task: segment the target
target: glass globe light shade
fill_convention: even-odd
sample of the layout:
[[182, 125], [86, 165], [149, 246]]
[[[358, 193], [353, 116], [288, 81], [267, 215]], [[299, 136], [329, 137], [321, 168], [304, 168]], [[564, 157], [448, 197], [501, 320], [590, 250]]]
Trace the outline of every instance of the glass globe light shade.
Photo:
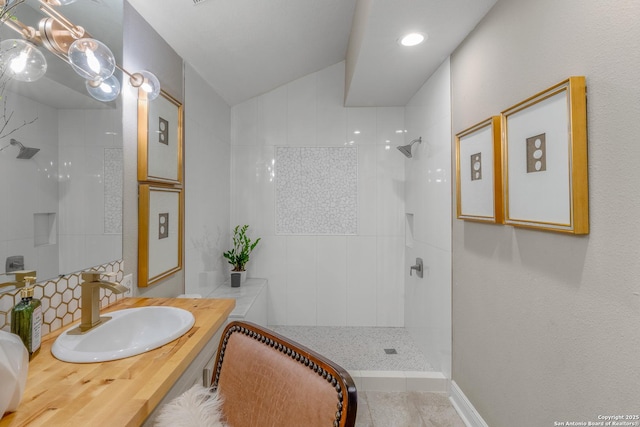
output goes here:
[[19, 81], [31, 82], [39, 79], [46, 73], [47, 67], [47, 63], [45, 57], [34, 45], [27, 41], [20, 39], [8, 39], [0, 42], [0, 64], [9, 74], [13, 78]]
[[103, 43], [95, 39], [83, 38], [73, 42], [69, 48], [68, 53], [69, 60], [73, 69], [81, 76], [86, 79], [95, 81], [98, 80], [106, 80], [114, 73], [116, 64], [115, 57], [109, 48]]
[[138, 88], [146, 92], [148, 100], [153, 100], [157, 98], [160, 93], [161, 87], [160, 83], [156, 76], [152, 73], [143, 69], [142, 71], [133, 74], [130, 79], [130, 84], [134, 87]]
[[5, 3], [2, 5], [5, 10], [8, 9], [9, 9], [15, 6], [19, 0], [5, 0], [4, 2], [0, 2], [0, 4]]
[[117, 78], [113, 75], [102, 81], [86, 81], [86, 89], [91, 96], [96, 99], [103, 102], [107, 102], [115, 100], [118, 96], [120, 92], [120, 84]]

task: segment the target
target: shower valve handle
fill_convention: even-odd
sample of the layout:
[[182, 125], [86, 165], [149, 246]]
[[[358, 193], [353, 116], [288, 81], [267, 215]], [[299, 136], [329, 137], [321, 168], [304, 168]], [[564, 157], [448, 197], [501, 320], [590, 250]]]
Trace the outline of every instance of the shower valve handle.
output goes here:
[[416, 264], [410, 267], [410, 276], [412, 276], [413, 270], [416, 270], [416, 273], [419, 278], [422, 278], [424, 269], [423, 266], [423, 260], [420, 258], [416, 258]]

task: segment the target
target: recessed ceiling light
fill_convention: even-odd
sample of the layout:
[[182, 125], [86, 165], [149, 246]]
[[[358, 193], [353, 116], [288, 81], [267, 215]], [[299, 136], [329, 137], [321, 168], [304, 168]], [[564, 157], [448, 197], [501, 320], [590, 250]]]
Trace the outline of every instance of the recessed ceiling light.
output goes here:
[[415, 46], [423, 42], [426, 38], [425, 34], [419, 33], [409, 33], [401, 38], [399, 41], [401, 45], [409, 47], [411, 46]]

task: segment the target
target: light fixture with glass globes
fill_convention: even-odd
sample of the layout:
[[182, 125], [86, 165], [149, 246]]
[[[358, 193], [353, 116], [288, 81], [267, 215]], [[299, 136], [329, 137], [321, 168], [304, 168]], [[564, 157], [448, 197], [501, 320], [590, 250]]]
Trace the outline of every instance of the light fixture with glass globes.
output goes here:
[[71, 66], [73, 70], [85, 80], [88, 93], [97, 100], [107, 102], [116, 99], [120, 92], [121, 85], [114, 73], [116, 68], [128, 75], [130, 84], [145, 94], [148, 100], [154, 100], [159, 94], [161, 89], [159, 81], [155, 75], [145, 70], [134, 73], [130, 73], [118, 65], [112, 52], [105, 44], [95, 39], [82, 27], [71, 22], [54, 8], [73, 3], [77, 0], [38, 0], [42, 12], [46, 15], [38, 23], [37, 28], [23, 24], [12, 13], [13, 9], [26, 0], [0, 0], [0, 22], [20, 34], [23, 39], [10, 39], [0, 42], [0, 64], [6, 73], [17, 80], [26, 82], [35, 81], [46, 73], [47, 66], [45, 58], [38, 46], [43, 47]]

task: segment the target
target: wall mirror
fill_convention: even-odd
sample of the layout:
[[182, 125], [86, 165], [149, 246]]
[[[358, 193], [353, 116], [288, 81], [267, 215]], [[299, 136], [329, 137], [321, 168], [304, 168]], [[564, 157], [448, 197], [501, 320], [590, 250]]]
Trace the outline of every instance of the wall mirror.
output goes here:
[[[0, 137], [0, 201], [0, 275], [23, 264], [23, 269], [36, 269], [39, 282], [122, 258], [122, 199], [123, 181], [122, 118], [121, 97], [107, 103], [97, 101], [87, 94], [84, 80], [72, 70], [70, 66], [44, 49], [40, 49], [48, 63], [46, 75], [35, 82], [8, 81], [0, 100]], [[60, 12], [76, 24], [84, 27], [91, 35], [105, 43], [116, 56], [118, 63], [122, 63], [122, 24], [123, 2], [116, 0], [77, 1], [59, 8]], [[37, 1], [27, 0], [14, 9], [13, 14], [27, 25], [36, 26], [42, 16]], [[20, 39], [20, 35], [3, 25], [0, 29], [0, 40]], [[122, 83], [122, 74], [116, 70], [116, 76]], [[123, 90], [134, 90], [123, 85]]]

